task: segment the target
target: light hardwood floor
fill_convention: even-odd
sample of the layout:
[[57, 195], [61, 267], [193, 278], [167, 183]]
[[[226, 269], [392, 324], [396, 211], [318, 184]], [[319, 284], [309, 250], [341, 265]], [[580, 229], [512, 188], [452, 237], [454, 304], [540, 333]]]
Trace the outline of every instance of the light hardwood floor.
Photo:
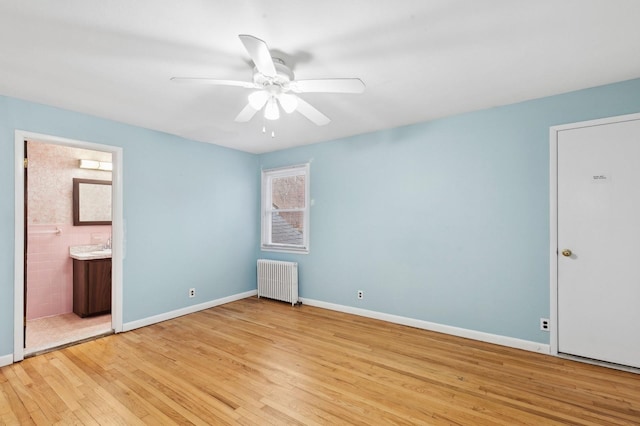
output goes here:
[[594, 425], [640, 424], [640, 375], [454, 337], [307, 306], [294, 307], [280, 302], [249, 298], [140, 329], [103, 338], [28, 359], [0, 370], [0, 424], [240, 424], [257, 425], [280, 424], [381, 424], [544, 425], [551, 424]]

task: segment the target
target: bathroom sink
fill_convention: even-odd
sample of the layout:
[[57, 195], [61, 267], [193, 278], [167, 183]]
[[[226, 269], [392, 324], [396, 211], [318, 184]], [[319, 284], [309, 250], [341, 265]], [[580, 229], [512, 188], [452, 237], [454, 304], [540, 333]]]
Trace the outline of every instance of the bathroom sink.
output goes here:
[[101, 249], [103, 250], [98, 250], [90, 252], [90, 254], [95, 255], [108, 255], [112, 254], [112, 250], [110, 249]]
[[91, 260], [106, 259], [111, 258], [112, 254], [111, 248], [102, 248], [101, 245], [81, 245], [77, 246], [70, 246], [70, 257], [71, 257], [77, 260]]

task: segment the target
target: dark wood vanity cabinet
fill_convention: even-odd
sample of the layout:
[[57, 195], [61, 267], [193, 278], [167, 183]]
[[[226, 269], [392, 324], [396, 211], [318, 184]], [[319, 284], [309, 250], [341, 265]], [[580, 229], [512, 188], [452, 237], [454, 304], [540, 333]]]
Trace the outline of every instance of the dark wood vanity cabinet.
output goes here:
[[85, 317], [93, 315], [109, 313], [111, 310], [111, 267], [112, 263], [110, 258], [106, 259], [84, 260], [73, 259], [73, 312], [81, 317]]

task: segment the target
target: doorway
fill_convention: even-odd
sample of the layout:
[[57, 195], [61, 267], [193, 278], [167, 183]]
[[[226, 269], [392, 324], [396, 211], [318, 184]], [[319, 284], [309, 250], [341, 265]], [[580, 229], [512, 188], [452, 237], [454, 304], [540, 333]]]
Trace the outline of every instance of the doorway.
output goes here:
[[[27, 162], [25, 169], [25, 230], [26, 234], [25, 307], [26, 311], [25, 346], [25, 355], [35, 354], [111, 332], [110, 299], [104, 310], [108, 312], [98, 316], [80, 317], [75, 313], [73, 260], [69, 251], [85, 247], [94, 248], [110, 248], [111, 232], [111, 171], [90, 168], [96, 161], [107, 168], [113, 162], [111, 153], [28, 140], [24, 143]], [[109, 224], [79, 226], [82, 222], [74, 223], [74, 187], [71, 183], [77, 179], [92, 179], [108, 183], [108, 193], [93, 202], [89, 208], [97, 209], [101, 207], [108, 210]], [[105, 206], [96, 205], [104, 200]], [[111, 284], [109, 280], [108, 289], [110, 294]], [[106, 262], [111, 263], [110, 257]]]
[[[122, 253], [123, 249], [121, 148], [16, 130], [15, 137], [16, 175], [15, 224], [15, 299], [14, 362], [23, 359], [25, 355], [35, 354], [48, 349], [102, 334], [122, 331]], [[23, 158], [30, 145], [58, 152], [91, 153], [110, 157], [113, 165], [112, 178], [112, 227], [88, 229], [86, 233], [78, 230], [84, 226], [76, 227], [59, 218], [40, 218], [34, 221], [34, 215], [29, 218], [30, 211], [26, 189], [29, 185], [29, 174], [24, 172]], [[69, 310], [69, 279], [72, 281], [68, 246], [87, 243], [103, 246], [108, 242], [112, 248], [112, 278], [111, 315], [82, 319]], [[64, 269], [59, 272], [66, 275], [66, 294], [55, 294], [51, 305], [63, 305], [56, 308], [69, 311], [57, 315], [53, 306], [46, 306], [47, 300], [43, 306], [29, 305], [29, 274], [26, 248], [35, 240], [40, 238], [41, 247], [62, 251]], [[68, 195], [54, 194], [59, 197], [58, 206], [53, 206], [50, 200], [47, 210], [70, 209]], [[48, 273], [40, 271], [35, 273], [37, 279], [47, 278]], [[81, 158], [61, 160], [67, 162], [71, 161], [77, 166]], [[72, 180], [71, 176], [61, 176], [62, 181]], [[37, 293], [31, 292], [32, 299], [38, 299]], [[67, 163], [67, 174], [72, 173]], [[44, 258], [48, 259], [53, 256], [44, 254]], [[34, 285], [36, 291], [41, 282]], [[39, 333], [46, 338], [38, 338]], [[43, 314], [42, 318], [33, 319]]]
[[640, 114], [553, 127], [551, 131], [551, 187], [552, 205], [551, 270], [552, 324], [552, 349], [554, 353], [610, 363], [640, 369], [640, 341], [636, 338], [640, 333], [640, 311], [637, 307], [640, 297], [640, 244], [640, 194], [637, 189], [640, 185]]

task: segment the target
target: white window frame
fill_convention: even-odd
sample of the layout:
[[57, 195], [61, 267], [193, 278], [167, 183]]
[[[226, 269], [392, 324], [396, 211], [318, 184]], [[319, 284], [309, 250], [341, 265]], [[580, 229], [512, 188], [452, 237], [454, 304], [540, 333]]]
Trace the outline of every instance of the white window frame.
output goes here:
[[[261, 187], [261, 250], [266, 251], [273, 251], [305, 254], [309, 253], [310, 206], [310, 163], [300, 165], [290, 166], [279, 168], [262, 170]], [[305, 175], [305, 208], [273, 210], [272, 206], [272, 180], [275, 178], [281, 178], [296, 175]], [[272, 214], [277, 211], [282, 212], [303, 212], [304, 227], [303, 230], [303, 243], [299, 245], [272, 243], [271, 240], [272, 231], [271, 227], [272, 223]]]

